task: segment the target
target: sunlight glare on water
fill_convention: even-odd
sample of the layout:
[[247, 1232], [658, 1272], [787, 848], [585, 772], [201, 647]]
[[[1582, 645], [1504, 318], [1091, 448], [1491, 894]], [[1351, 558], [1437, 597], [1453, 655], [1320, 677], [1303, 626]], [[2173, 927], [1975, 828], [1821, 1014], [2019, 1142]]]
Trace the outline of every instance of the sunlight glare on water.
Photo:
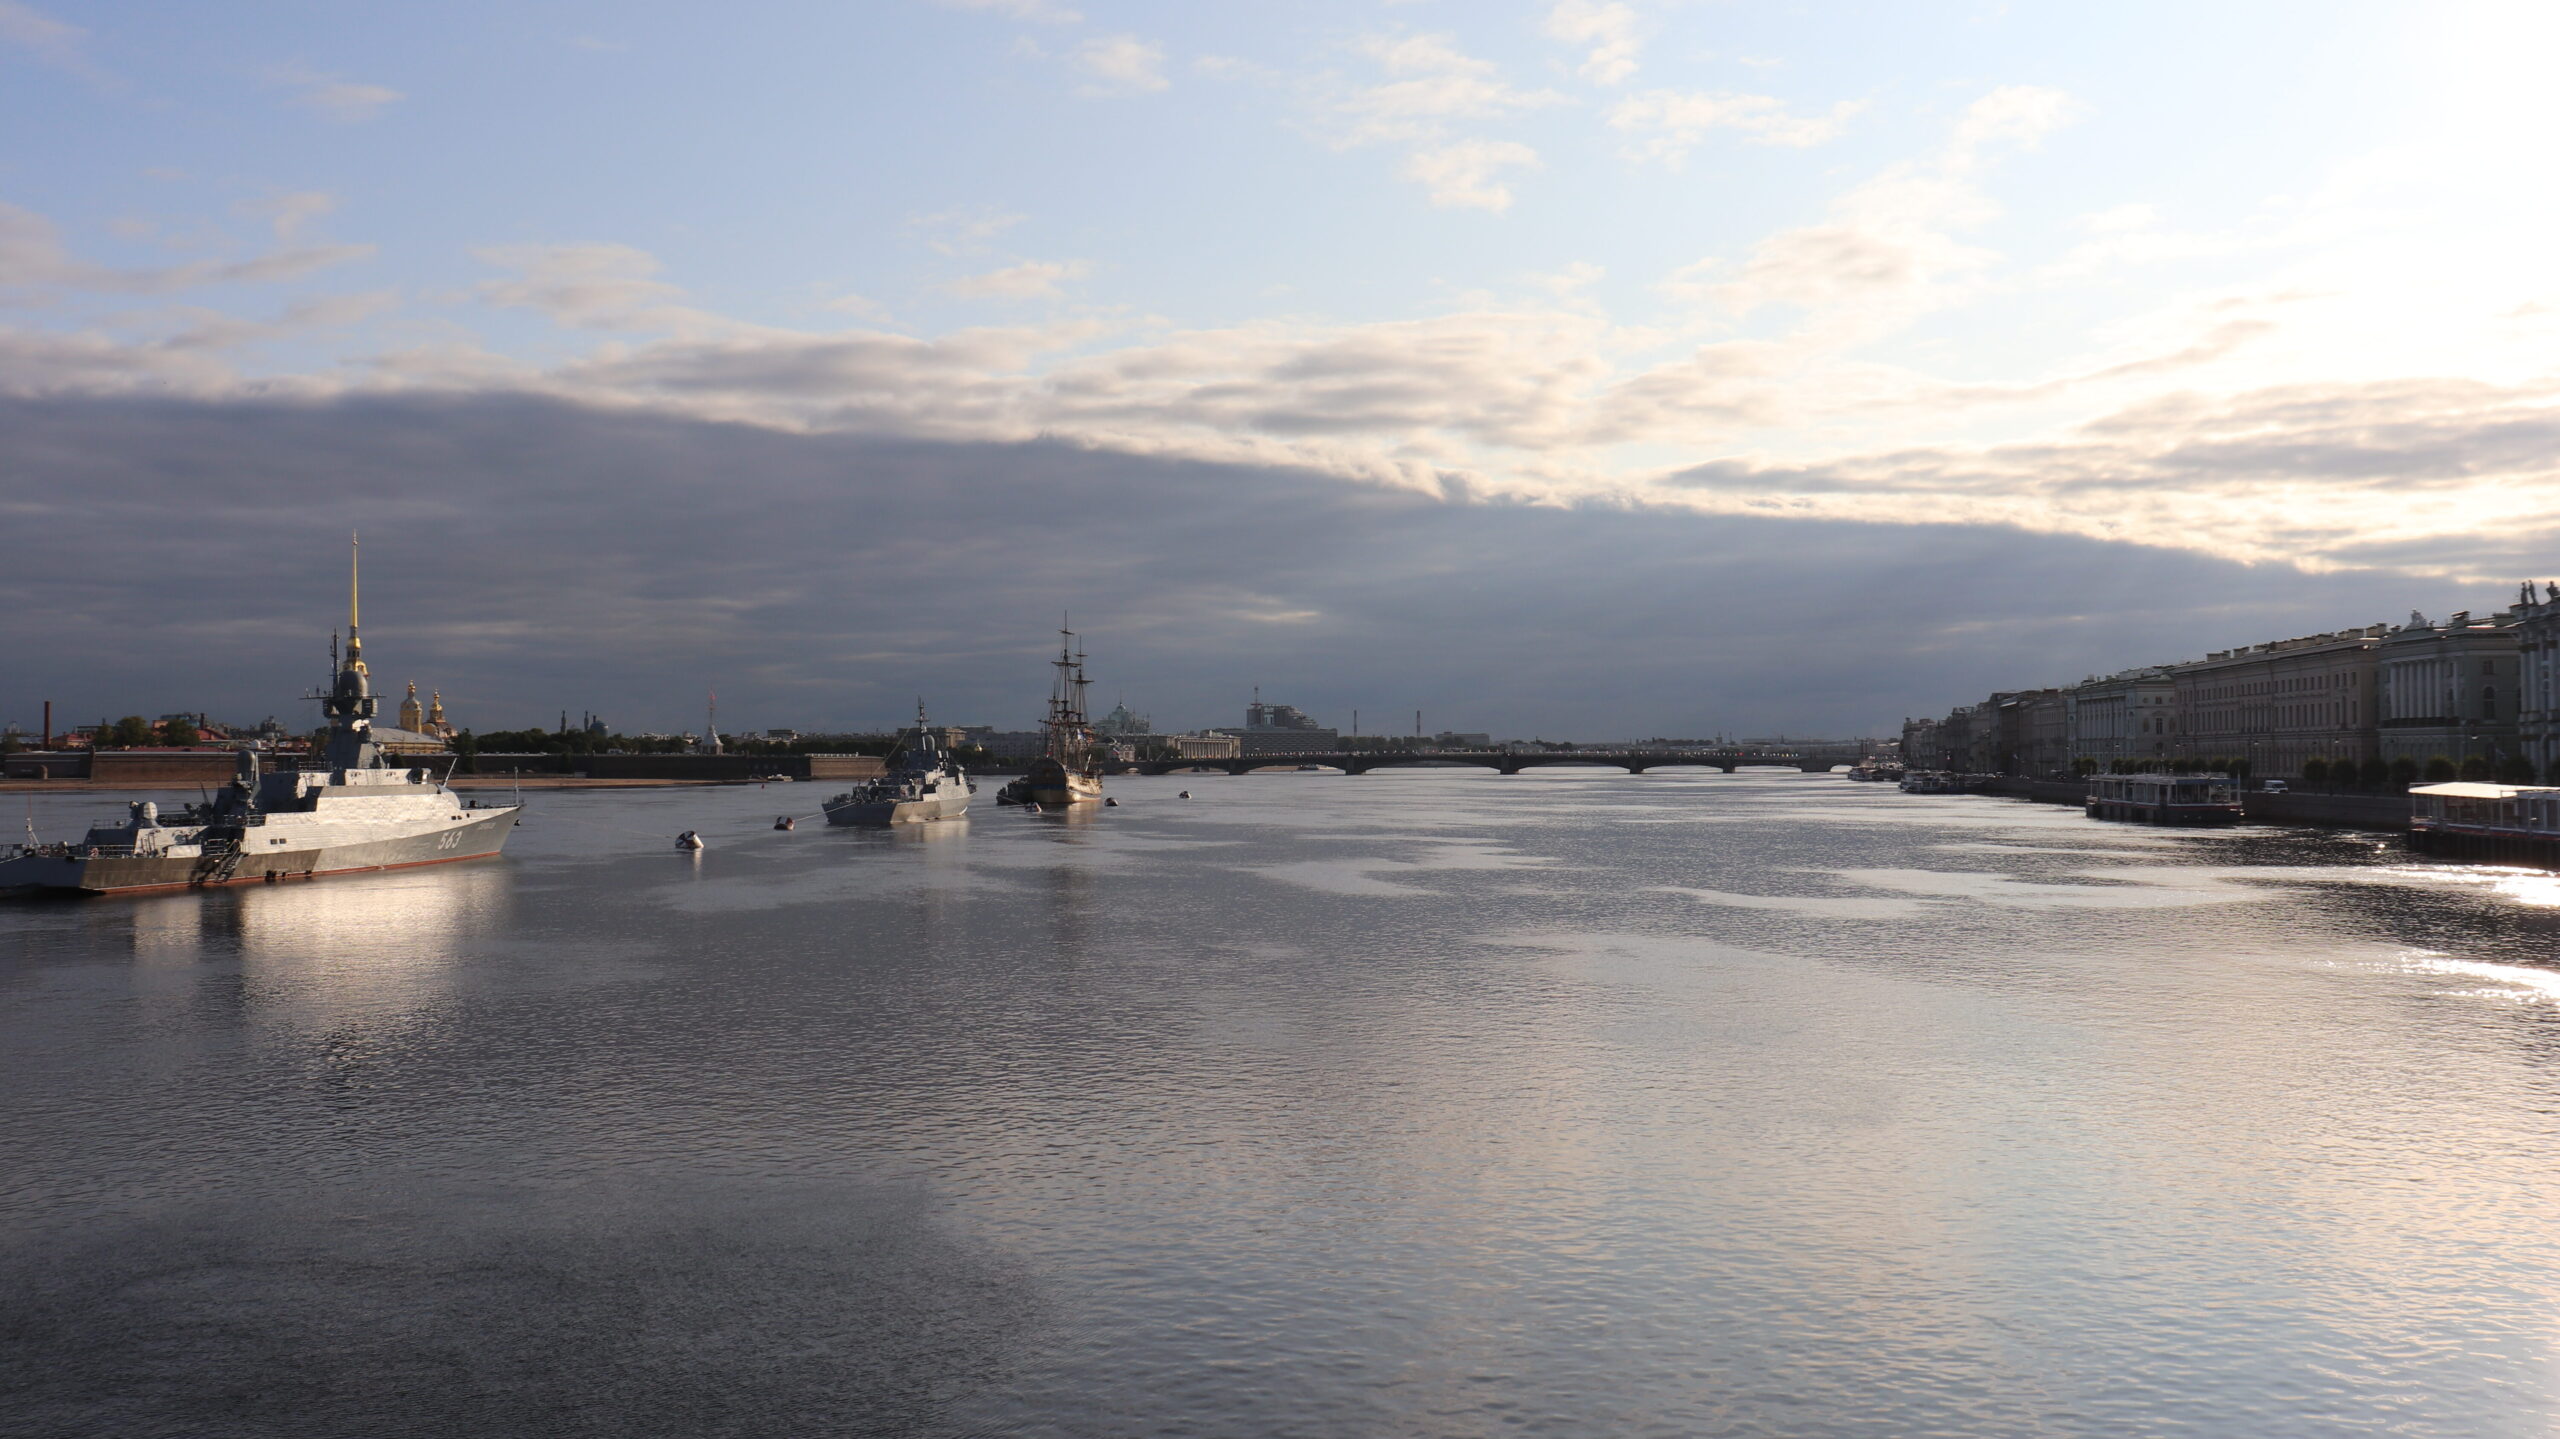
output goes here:
[[[0, 907], [8, 1167], [0, 1182], [0, 1432], [54, 1435], [1029, 1434], [2548, 1435], [2560, 1404], [2560, 880], [2416, 862], [2371, 835], [2266, 829], [2167, 834], [1986, 796], [1914, 797], [1829, 776], [1678, 772], [1508, 778], [1471, 772], [1114, 780], [1120, 809], [1037, 818], [984, 805], [967, 822], [891, 834], [770, 826], [806, 787], [541, 794], [499, 863], [210, 894]], [[109, 797], [46, 797], [39, 827], [68, 832]]]

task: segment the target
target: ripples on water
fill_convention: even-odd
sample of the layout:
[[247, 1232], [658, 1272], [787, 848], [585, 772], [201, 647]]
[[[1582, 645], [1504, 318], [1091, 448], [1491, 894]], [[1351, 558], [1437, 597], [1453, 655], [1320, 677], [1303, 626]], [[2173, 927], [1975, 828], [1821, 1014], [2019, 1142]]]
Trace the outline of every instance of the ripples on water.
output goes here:
[[[769, 829], [810, 787], [540, 795], [504, 861], [279, 889], [0, 908], [0, 1142], [0, 1433], [39, 1435], [1162, 1433], [2538, 1435], [2560, 1420], [2559, 879], [2419, 864], [2372, 836], [2260, 829], [2169, 835], [1988, 797], [1909, 797], [1828, 777], [1678, 773], [1284, 775], [1115, 781], [1123, 808], [1068, 820], [996, 810], [920, 833]], [[59, 832], [106, 801], [63, 796], [37, 814]], [[689, 826], [712, 842], [697, 861], [667, 848]]]

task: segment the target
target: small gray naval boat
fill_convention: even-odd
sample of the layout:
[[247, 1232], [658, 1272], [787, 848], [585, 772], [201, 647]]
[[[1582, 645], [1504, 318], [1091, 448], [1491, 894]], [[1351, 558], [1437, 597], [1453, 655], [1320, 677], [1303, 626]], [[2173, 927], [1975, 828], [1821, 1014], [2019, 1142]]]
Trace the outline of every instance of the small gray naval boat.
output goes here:
[[964, 817], [976, 785], [951, 761], [938, 736], [928, 725], [921, 702], [916, 729], [881, 777], [827, 800], [822, 809], [829, 824], [839, 826], [878, 827]]
[[448, 773], [390, 761], [371, 736], [376, 706], [355, 625], [353, 594], [346, 659], [324, 701], [331, 734], [321, 762], [267, 771], [256, 751], [241, 751], [237, 774], [210, 803], [188, 805], [175, 816], [163, 816], [155, 802], [135, 801], [124, 823], [94, 827], [79, 842], [17, 845], [0, 851], [0, 889], [115, 894], [309, 878], [491, 857], [501, 850], [522, 806], [481, 807], [456, 795], [443, 782]]

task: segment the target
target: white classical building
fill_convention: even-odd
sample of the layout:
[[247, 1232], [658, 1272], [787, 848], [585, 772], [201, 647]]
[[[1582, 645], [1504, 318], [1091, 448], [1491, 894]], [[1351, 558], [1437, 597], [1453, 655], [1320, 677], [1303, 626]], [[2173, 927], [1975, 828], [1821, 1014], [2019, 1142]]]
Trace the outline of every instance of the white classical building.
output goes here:
[[1168, 745], [1176, 758], [1184, 760], [1226, 760], [1240, 758], [1243, 752], [1242, 741], [1232, 733], [1211, 731], [1207, 732], [1175, 734], [1161, 737], [1164, 744]]
[[2519, 757], [2518, 714], [2522, 688], [2519, 615], [2511, 610], [2479, 620], [2462, 611], [2439, 625], [2415, 614], [2380, 647], [2379, 750], [2385, 760], [2407, 759], [2422, 764], [2439, 757], [2458, 763], [2478, 757], [2498, 766]]

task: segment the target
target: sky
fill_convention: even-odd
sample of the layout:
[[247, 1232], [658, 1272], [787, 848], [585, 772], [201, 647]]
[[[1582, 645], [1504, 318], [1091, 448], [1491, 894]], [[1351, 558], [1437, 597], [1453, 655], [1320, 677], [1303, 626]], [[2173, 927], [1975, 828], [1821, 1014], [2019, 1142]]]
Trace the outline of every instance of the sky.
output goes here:
[[2500, 602], [2556, 566], [2560, 276], [2547, 257], [2560, 197], [2542, 178], [2560, 99], [2542, 72], [2560, 12], [2527, 4], [1793, 4], [1722, 0], [1312, 0], [1288, 5], [902, 0], [829, 4], [0, 4], [0, 599], [21, 622], [0, 672], [0, 720], [191, 709], [300, 718], [337, 612], [347, 530], [364, 529], [378, 674], [442, 690], [461, 723], [497, 729], [591, 708], [629, 730], [691, 724], [710, 689], [737, 724], [887, 725], [923, 696], [950, 722], [1029, 725], [1060, 613], [1087, 632], [1098, 689], [1171, 727], [1236, 722], [1253, 685], [1348, 729], [1354, 713], [1529, 736], [1888, 731], [1901, 715], [2235, 644]]

